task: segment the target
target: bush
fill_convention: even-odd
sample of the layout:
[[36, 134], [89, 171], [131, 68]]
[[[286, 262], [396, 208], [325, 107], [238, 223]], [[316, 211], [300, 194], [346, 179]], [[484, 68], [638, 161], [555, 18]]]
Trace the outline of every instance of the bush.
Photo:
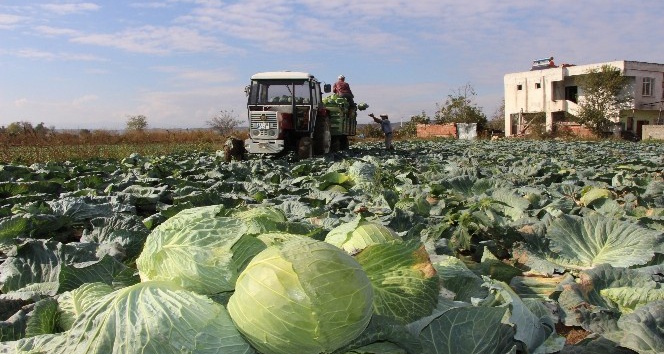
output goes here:
[[126, 130], [131, 131], [142, 131], [147, 128], [148, 124], [147, 121], [147, 117], [143, 115], [138, 115], [134, 116], [127, 117]]
[[206, 124], [223, 136], [228, 136], [232, 134], [240, 123], [233, 111], [222, 110], [221, 112], [212, 118]]

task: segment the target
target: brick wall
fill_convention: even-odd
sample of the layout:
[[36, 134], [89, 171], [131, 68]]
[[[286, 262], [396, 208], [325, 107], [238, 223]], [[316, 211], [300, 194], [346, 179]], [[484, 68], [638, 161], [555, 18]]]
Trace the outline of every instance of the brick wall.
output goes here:
[[579, 124], [566, 123], [568, 124], [559, 123], [556, 129], [561, 133], [568, 133], [575, 136], [579, 137], [583, 137], [590, 138], [595, 137], [595, 134], [589, 129]]
[[434, 137], [457, 137], [457, 131], [456, 126], [453, 122], [448, 124], [417, 124], [416, 128], [417, 132], [417, 137], [421, 138]]

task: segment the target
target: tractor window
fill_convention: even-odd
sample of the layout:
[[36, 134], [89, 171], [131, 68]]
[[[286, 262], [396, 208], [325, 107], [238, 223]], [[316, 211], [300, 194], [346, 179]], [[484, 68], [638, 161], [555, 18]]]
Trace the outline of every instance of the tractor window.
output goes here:
[[253, 82], [251, 86], [251, 90], [248, 103], [251, 105], [256, 104], [268, 105], [269, 104], [291, 104], [294, 99], [296, 104], [309, 104], [311, 99], [311, 95], [308, 82], [297, 82], [278, 80], [271, 80], [269, 81]]
[[312, 85], [313, 91], [313, 97], [312, 97], [314, 105], [318, 106], [320, 104], [319, 99], [321, 97], [320, 86], [318, 83]]

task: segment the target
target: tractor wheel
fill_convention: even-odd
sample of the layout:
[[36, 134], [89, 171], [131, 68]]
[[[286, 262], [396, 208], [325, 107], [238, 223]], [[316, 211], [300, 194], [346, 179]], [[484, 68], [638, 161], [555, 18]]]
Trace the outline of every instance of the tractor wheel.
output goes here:
[[227, 139], [224, 145], [224, 149], [225, 161], [227, 162], [244, 160], [245, 149], [243, 140], [231, 137]]
[[330, 124], [329, 117], [323, 117], [319, 116], [317, 119], [313, 137], [313, 154], [318, 155], [326, 154], [330, 152], [331, 142], [332, 139], [330, 131]]
[[298, 143], [297, 156], [301, 159], [306, 159], [312, 157], [312, 143], [311, 138], [307, 137], [303, 137], [299, 139]]
[[348, 150], [349, 148], [349, 141], [348, 136], [344, 135], [343, 135], [339, 137], [339, 140], [340, 150]]
[[341, 143], [341, 139], [340, 141], [341, 136], [333, 136], [332, 139], [330, 150], [330, 152], [337, 152], [341, 150], [342, 150]]

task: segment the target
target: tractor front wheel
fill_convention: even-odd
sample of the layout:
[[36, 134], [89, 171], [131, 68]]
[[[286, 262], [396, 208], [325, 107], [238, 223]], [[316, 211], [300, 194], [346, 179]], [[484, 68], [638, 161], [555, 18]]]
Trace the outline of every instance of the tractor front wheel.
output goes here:
[[298, 143], [297, 156], [301, 159], [306, 159], [312, 157], [312, 143], [311, 138], [307, 137], [303, 137], [299, 139]]

